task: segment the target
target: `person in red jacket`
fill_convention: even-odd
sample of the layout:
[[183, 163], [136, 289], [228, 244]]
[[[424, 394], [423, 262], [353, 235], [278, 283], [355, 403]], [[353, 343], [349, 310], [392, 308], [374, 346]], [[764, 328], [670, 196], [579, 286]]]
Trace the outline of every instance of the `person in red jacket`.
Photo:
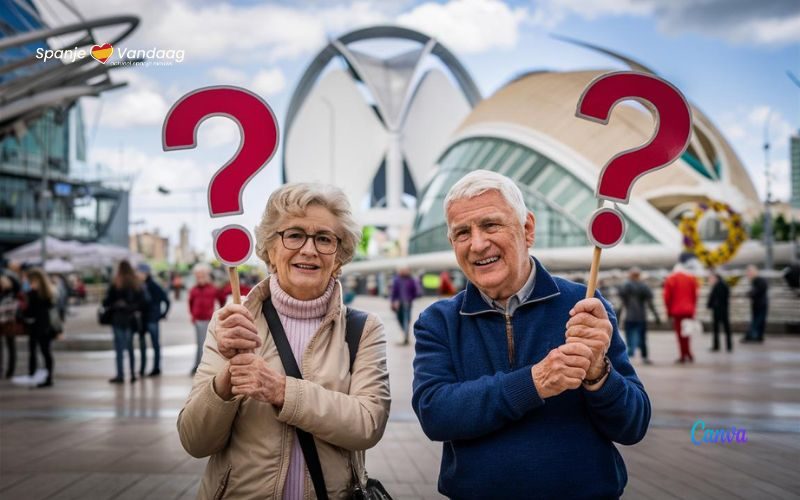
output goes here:
[[698, 284], [696, 278], [685, 269], [679, 262], [664, 282], [663, 297], [667, 313], [672, 319], [680, 350], [680, 357], [676, 363], [694, 362], [690, 347], [690, 337], [682, 335], [681, 322], [685, 319], [693, 319], [695, 315], [698, 290]]
[[206, 264], [200, 263], [194, 266], [193, 271], [197, 283], [190, 289], [188, 304], [190, 312], [191, 320], [195, 328], [197, 348], [194, 367], [191, 372], [193, 376], [200, 362], [202, 354], [204, 342], [209, 323], [215, 310], [215, 303], [217, 295], [217, 290], [211, 281], [211, 268]]
[[[226, 281], [225, 285], [219, 288], [217, 295], [217, 301], [220, 308], [225, 306], [228, 300], [228, 297], [232, 295], [232, 287], [230, 281]], [[239, 277], [240, 289], [240, 295], [243, 300], [246, 295], [251, 291], [251, 287], [247, 285], [243, 279], [242, 275], [240, 273]]]

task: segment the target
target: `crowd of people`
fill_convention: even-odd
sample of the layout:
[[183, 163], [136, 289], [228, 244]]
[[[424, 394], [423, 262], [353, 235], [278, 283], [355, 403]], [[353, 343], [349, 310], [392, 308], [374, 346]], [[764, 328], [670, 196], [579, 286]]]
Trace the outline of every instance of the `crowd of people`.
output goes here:
[[[665, 280], [662, 287], [664, 308], [676, 336], [679, 356], [675, 362], [679, 364], [695, 362], [691, 347], [691, 333], [701, 332], [704, 326], [697, 318], [699, 291], [703, 277], [695, 274], [682, 262], [678, 262]], [[641, 280], [641, 272], [637, 267], [629, 271], [629, 278], [617, 291], [619, 302], [616, 309], [618, 317], [623, 318], [629, 357], [633, 358], [636, 348], [640, 348], [643, 364], [650, 364], [647, 347], [647, 310], [651, 311], [656, 324], [660, 324], [661, 320], [653, 302], [654, 296], [649, 286]], [[718, 269], [710, 269], [703, 273], [709, 288], [706, 305], [710, 313], [710, 323], [712, 334], [710, 352], [721, 351], [720, 333], [724, 333], [725, 351], [733, 352], [733, 338], [730, 317], [730, 286]], [[755, 265], [748, 265], [744, 273], [749, 281], [747, 296], [750, 306], [750, 320], [742, 339], [742, 343], [763, 342], [769, 303], [768, 294], [768, 283]]]

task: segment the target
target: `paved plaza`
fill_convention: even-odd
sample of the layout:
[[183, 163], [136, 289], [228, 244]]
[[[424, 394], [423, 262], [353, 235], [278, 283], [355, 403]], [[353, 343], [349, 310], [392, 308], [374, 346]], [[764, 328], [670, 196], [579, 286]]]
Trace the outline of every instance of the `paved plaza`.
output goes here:
[[[35, 390], [4, 380], [0, 382], [0, 499], [163, 499], [194, 498], [206, 461], [192, 458], [181, 449], [176, 430], [176, 417], [192, 384], [189, 374], [194, 354], [194, 342], [185, 302], [177, 302], [162, 328], [164, 376], [118, 386], [109, 384], [114, 362], [110, 332], [95, 324], [92, 306], [75, 307], [56, 354], [55, 387]], [[634, 447], [619, 446], [628, 466], [629, 479], [624, 498], [765, 498], [800, 498], [800, 336], [770, 336], [763, 345], [736, 344], [734, 353], [709, 353], [710, 336], [692, 340], [696, 361], [693, 365], [675, 365], [676, 343], [672, 332], [656, 332], [649, 334], [652, 366], [634, 362], [653, 404], [653, 416], [647, 437]], [[353, 306], [380, 313], [387, 325], [392, 396], [391, 417], [383, 440], [366, 455], [370, 475], [380, 479], [395, 498], [438, 498], [436, 483], [442, 444], [426, 440], [410, 407], [413, 346], [398, 346], [399, 329], [386, 300], [359, 296]], [[689, 428], [700, 418], [710, 427], [747, 429], [747, 443], [692, 445]], [[17, 375], [27, 371], [27, 353], [20, 349]], [[427, 298], [415, 304], [421, 308], [431, 302]]]

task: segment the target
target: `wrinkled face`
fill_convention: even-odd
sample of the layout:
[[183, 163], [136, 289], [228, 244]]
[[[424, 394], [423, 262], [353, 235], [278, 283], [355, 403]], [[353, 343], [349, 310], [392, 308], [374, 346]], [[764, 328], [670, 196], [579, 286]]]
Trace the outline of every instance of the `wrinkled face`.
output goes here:
[[[277, 274], [281, 288], [294, 298], [301, 300], [309, 300], [322, 296], [332, 276], [338, 269], [336, 256], [338, 252], [328, 255], [318, 252], [313, 237], [308, 238], [299, 249], [287, 249], [280, 236], [274, 242], [268, 252], [273, 271]], [[337, 219], [327, 208], [311, 204], [302, 217], [293, 216], [285, 217], [278, 229], [286, 235], [297, 234], [297, 229], [309, 235], [318, 235], [335, 239], [340, 232]], [[291, 247], [292, 242], [287, 240]]]
[[210, 280], [209, 273], [204, 270], [198, 270], [193, 272], [196, 279], [196, 281], [198, 285], [203, 285], [208, 284]]
[[451, 203], [447, 211], [450, 241], [454, 249], [458, 263], [467, 278], [484, 293], [495, 300], [504, 300], [520, 290], [529, 276], [530, 270], [528, 249], [533, 245], [534, 239], [535, 220], [533, 214], [528, 212], [524, 226], [521, 225], [513, 209], [498, 191], [491, 190], [473, 198], [457, 200]]

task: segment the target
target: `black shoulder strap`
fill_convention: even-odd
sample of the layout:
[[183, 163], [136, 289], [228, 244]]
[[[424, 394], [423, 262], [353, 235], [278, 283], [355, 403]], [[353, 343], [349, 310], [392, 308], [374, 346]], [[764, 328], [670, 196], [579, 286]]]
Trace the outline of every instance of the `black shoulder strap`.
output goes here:
[[360, 341], [368, 315], [366, 312], [348, 307], [346, 308], [346, 333], [345, 338], [349, 349], [350, 371], [352, 372], [353, 362], [354, 364]]
[[[303, 378], [279, 317], [270, 299], [263, 302], [262, 309], [268, 324], [269, 331], [273, 337], [281, 360], [287, 375], [300, 379]], [[327, 500], [328, 496], [320, 461], [313, 435], [301, 429], [296, 427], [298, 438], [314, 487], [318, 500]]]

